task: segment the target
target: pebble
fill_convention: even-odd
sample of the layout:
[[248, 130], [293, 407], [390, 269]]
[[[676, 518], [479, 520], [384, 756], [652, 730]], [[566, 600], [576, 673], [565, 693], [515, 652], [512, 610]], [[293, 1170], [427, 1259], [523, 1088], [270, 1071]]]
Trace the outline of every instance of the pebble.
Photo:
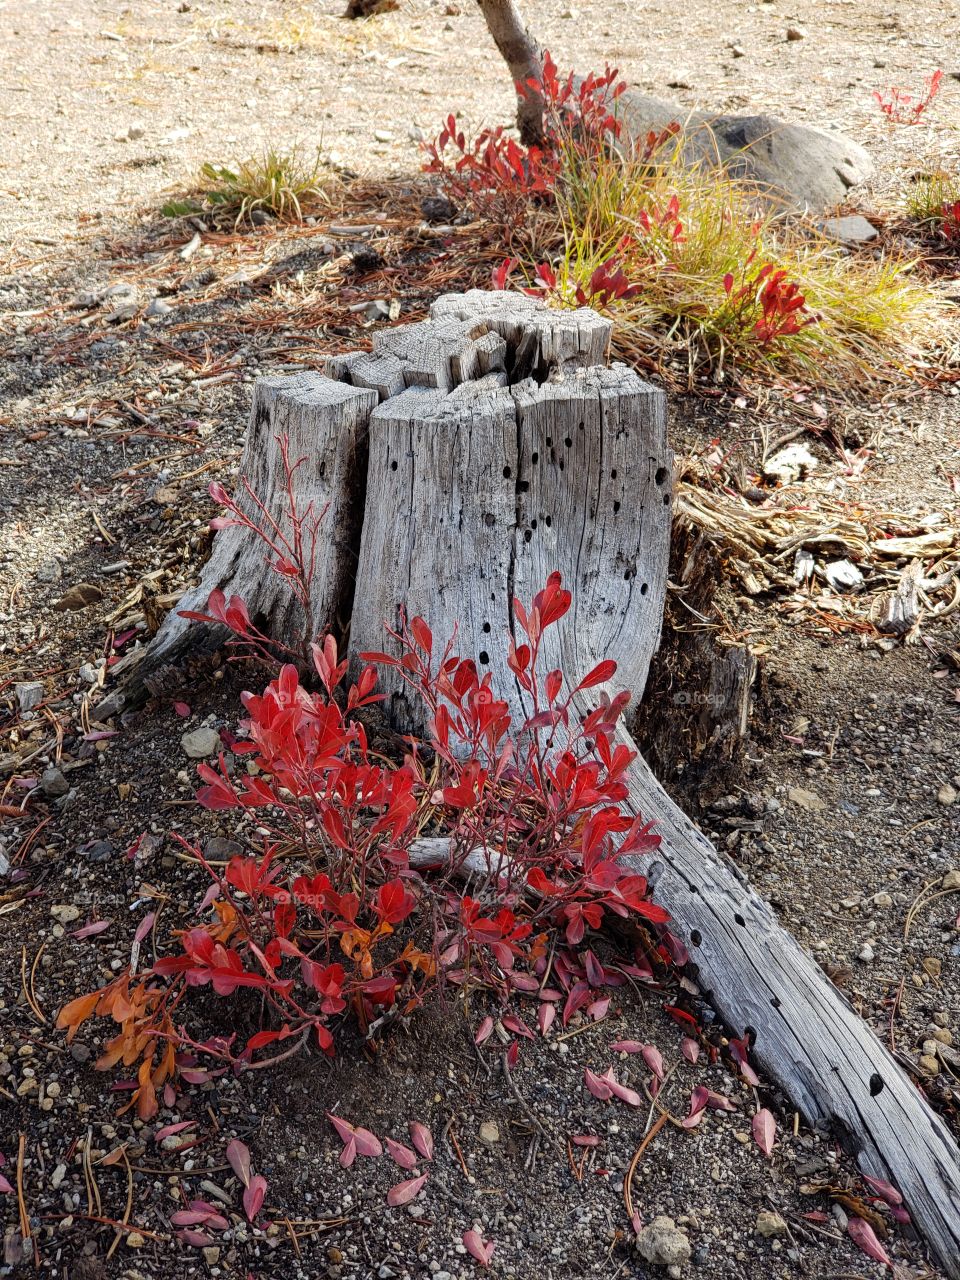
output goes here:
[[146, 317], [159, 317], [168, 315], [173, 311], [173, 307], [163, 299], [158, 297], [153, 299], [147, 308], [146, 313]]
[[134, 1231], [128, 1233], [126, 1237], [126, 1244], [128, 1248], [137, 1249], [142, 1248], [146, 1242], [145, 1237], [138, 1232]]
[[211, 727], [202, 726], [197, 729], [183, 734], [181, 738], [181, 745], [186, 755], [192, 759], [204, 759], [217, 753], [222, 745], [219, 733]]
[[481, 1142], [488, 1146], [493, 1146], [500, 1142], [501, 1138], [499, 1127], [496, 1121], [492, 1120], [482, 1121], [479, 1127], [478, 1135]]
[[75, 922], [79, 918], [81, 913], [79, 908], [73, 904], [56, 904], [50, 907], [50, 913], [60, 924], [65, 925]]
[[931, 1076], [935, 1076], [939, 1074], [939, 1063], [937, 1058], [923, 1053], [919, 1058], [919, 1064], [922, 1070], [927, 1074]]
[[384, 129], [375, 130], [374, 136], [376, 141], [386, 143], [393, 140], [393, 135], [392, 131]]
[[636, 1248], [642, 1258], [653, 1265], [668, 1267], [678, 1267], [689, 1261], [692, 1252], [689, 1239], [677, 1226], [673, 1219], [665, 1215], [659, 1215], [640, 1231], [636, 1240]]
[[755, 1233], [765, 1238], [774, 1238], [788, 1235], [788, 1226], [782, 1216], [775, 1212], [769, 1211], [761, 1211], [758, 1215], [756, 1220]]
[[882, 891], [875, 894], [872, 900], [875, 906], [882, 909], [890, 908], [893, 904], [893, 900], [891, 896], [885, 892]]
[[956, 789], [951, 783], [947, 782], [942, 785], [938, 792], [937, 799], [940, 804], [944, 806], [951, 806], [956, 802], [958, 793]]
[[864, 944], [858, 954], [858, 959], [864, 963], [868, 963], [873, 961], [875, 957], [874, 949], [868, 944]]
[[43, 701], [44, 691], [43, 683], [37, 681], [19, 683], [15, 684], [15, 694], [20, 712], [32, 711]]
[[61, 770], [54, 767], [45, 770], [41, 776], [40, 787], [44, 794], [49, 798], [58, 798], [67, 794], [70, 790], [70, 784]]
[[791, 26], [787, 28], [786, 35], [787, 41], [793, 42], [805, 39], [807, 35], [805, 28], [798, 26]]
[[941, 883], [941, 888], [945, 890], [960, 890], [960, 870], [956, 869], [952, 869], [945, 874]]
[[788, 799], [793, 803], [809, 811], [823, 811], [827, 806], [821, 797], [814, 792], [796, 787], [790, 787], [787, 793]]

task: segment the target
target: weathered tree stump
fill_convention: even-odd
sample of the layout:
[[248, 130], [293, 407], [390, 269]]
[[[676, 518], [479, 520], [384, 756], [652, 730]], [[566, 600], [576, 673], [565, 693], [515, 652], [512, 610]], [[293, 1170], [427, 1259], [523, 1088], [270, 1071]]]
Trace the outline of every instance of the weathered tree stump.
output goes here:
[[[285, 506], [276, 433], [290, 433], [292, 458], [311, 451], [298, 500], [328, 507], [323, 554], [316, 556], [310, 618], [296, 611], [253, 534], [237, 527], [220, 532], [200, 586], [189, 594], [188, 605], [202, 608], [211, 590], [238, 591], [269, 633], [289, 643], [302, 627], [312, 639], [348, 611], [352, 650], [389, 649], [383, 623], [395, 626], [401, 609], [424, 617], [439, 637], [458, 625], [457, 652], [477, 657], [517, 716], [523, 717], [522, 695], [504, 661], [504, 636], [513, 625], [513, 598], [528, 599], [559, 569], [575, 602], [563, 625], [549, 630], [545, 663], [576, 679], [604, 658], [617, 660], [616, 689], [629, 688], [639, 700], [660, 635], [667, 575], [672, 458], [666, 442], [664, 396], [622, 365], [604, 366], [610, 323], [588, 310], [555, 313], [527, 296], [476, 292], [438, 299], [430, 321], [377, 334], [372, 353], [330, 359], [326, 373], [265, 380], [257, 388], [242, 474], [278, 521]], [[960, 1153], [945, 1125], [875, 1036], [729, 861], [689, 822], [638, 755], [629, 772], [630, 807], [657, 822], [663, 841], [654, 861], [641, 864], [691, 952], [700, 988], [733, 1030], [751, 1035], [757, 1060], [811, 1122], [831, 1130], [855, 1153], [863, 1172], [895, 1184], [951, 1280], [960, 1280]], [[170, 660], [191, 636], [172, 614], [147, 652], [145, 671]], [[388, 710], [398, 727], [416, 725], [419, 712], [395, 672], [385, 671]], [[434, 841], [427, 860], [443, 856]]]

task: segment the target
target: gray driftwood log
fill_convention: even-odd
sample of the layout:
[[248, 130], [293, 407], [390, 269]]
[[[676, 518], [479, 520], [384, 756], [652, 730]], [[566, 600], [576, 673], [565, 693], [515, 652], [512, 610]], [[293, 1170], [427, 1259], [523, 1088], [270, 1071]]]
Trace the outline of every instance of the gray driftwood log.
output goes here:
[[[606, 657], [619, 662], [615, 685], [640, 698], [660, 635], [667, 575], [672, 457], [666, 441], [664, 396], [622, 365], [606, 366], [609, 323], [591, 311], [552, 312], [527, 296], [477, 292], [438, 299], [429, 322], [380, 332], [370, 353], [330, 359], [326, 372], [258, 383], [242, 474], [282, 520], [276, 434], [289, 432], [293, 458], [308, 452], [303, 495], [328, 510], [328, 540], [316, 564], [312, 617], [306, 619], [267, 566], [262, 547], [241, 528], [221, 532], [200, 584], [184, 603], [202, 609], [212, 588], [239, 592], [272, 635], [287, 640], [305, 630], [311, 637], [348, 617], [353, 651], [389, 648], [382, 624], [396, 625], [400, 609], [423, 616], [441, 637], [458, 621], [457, 651], [479, 658], [519, 716], [523, 699], [503, 659], [514, 596], [527, 601], [557, 568], [573, 593], [574, 607], [551, 637], [545, 664], [577, 678]], [[863, 1172], [894, 1183], [950, 1280], [960, 1280], [960, 1152], [943, 1122], [859, 1016], [734, 867], [675, 805], [639, 755], [629, 773], [630, 805], [657, 823], [663, 842], [654, 860], [641, 861], [693, 958], [697, 982], [735, 1033], [751, 1035], [756, 1059], [811, 1123], [829, 1129], [855, 1154]], [[174, 658], [191, 636], [174, 612], [162, 627], [145, 659], [147, 670]], [[393, 720], [405, 729], [418, 719], [401, 682], [389, 669], [383, 674]], [[442, 845], [433, 844], [427, 860], [443, 857]]]

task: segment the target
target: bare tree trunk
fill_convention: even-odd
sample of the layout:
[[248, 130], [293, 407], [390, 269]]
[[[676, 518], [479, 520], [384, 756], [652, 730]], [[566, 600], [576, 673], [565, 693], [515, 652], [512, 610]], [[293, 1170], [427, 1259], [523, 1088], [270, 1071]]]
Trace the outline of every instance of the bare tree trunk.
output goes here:
[[[540, 80], [542, 73], [542, 61], [540, 47], [525, 25], [514, 0], [477, 0], [483, 16], [501, 54], [506, 62], [515, 83], [525, 85], [531, 79]], [[543, 139], [543, 115], [544, 105], [542, 95], [528, 88], [524, 94], [518, 94], [518, 127], [524, 145], [539, 144]]]
[[[270, 425], [289, 424], [302, 450], [315, 441], [318, 466], [303, 469], [307, 497], [336, 514], [331, 534], [362, 521], [354, 579], [350, 549], [334, 546], [316, 562], [311, 630], [319, 630], [338, 605], [349, 611], [353, 650], [390, 648], [382, 623], [395, 623], [400, 607], [425, 618], [439, 638], [458, 624], [457, 651], [477, 658], [519, 722], [529, 710], [501, 655], [506, 631], [514, 627], [513, 598], [528, 600], [558, 568], [575, 601], [568, 617], [544, 637], [544, 669], [559, 668], [571, 683], [607, 657], [618, 662], [617, 685], [640, 699], [660, 633], [666, 588], [670, 526], [671, 455], [666, 442], [665, 397], [624, 366], [603, 366], [611, 324], [589, 310], [555, 312], [525, 295], [475, 292], [438, 299], [430, 321], [377, 334], [372, 354], [332, 358], [326, 373], [290, 378], [287, 393], [273, 379], [260, 391], [244, 464], [253, 484], [274, 484], [281, 475]], [[741, 875], [673, 803], [639, 753], [627, 772], [628, 808], [656, 822], [663, 841], [654, 859], [637, 860], [687, 945], [700, 989], [737, 1033], [750, 1035], [757, 1059], [811, 1123], [830, 1128], [856, 1156], [863, 1172], [894, 1183], [951, 1280], [960, 1280], [960, 1153], [946, 1126], [865, 1023]], [[278, 638], [290, 643], [295, 615], [265, 582], [273, 571], [227, 528], [220, 535], [199, 594], [226, 584], [259, 604]], [[422, 716], [392, 669], [382, 673], [390, 715], [405, 730]], [[179, 621], [172, 616], [154, 640], [154, 651], [163, 657]], [[356, 461], [368, 444], [365, 493], [357, 493]], [[443, 841], [430, 841], [417, 860], [443, 861]], [[283, 508], [281, 493], [260, 494], [272, 512]], [[620, 742], [635, 750], [631, 735], [621, 730]], [[586, 712], [586, 695], [577, 696], [576, 710]]]

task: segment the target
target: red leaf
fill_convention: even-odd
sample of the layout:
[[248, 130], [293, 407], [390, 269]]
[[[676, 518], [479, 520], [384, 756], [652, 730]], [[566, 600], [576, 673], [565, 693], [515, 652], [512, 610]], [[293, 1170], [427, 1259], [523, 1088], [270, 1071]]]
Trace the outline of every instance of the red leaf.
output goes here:
[[635, 1040], [623, 1040], [614, 1042], [610, 1047], [611, 1051], [632, 1054], [642, 1053], [645, 1047], [643, 1043]]
[[494, 1022], [492, 1016], [487, 1016], [482, 1021], [475, 1035], [475, 1044], [479, 1046], [483, 1044], [489, 1037], [493, 1030]]
[[78, 940], [84, 940], [98, 935], [111, 927], [112, 921], [108, 919], [90, 923], [71, 933], [72, 937]]
[[613, 1096], [613, 1091], [609, 1082], [596, 1074], [588, 1068], [585, 1068], [584, 1075], [585, 1086], [592, 1095], [601, 1100], [608, 1100]]
[[191, 713], [191, 709], [189, 705], [181, 701], [177, 701], [173, 703], [173, 708], [177, 715], [184, 717], [188, 717]]
[[387, 1204], [391, 1207], [399, 1207], [412, 1201], [419, 1193], [430, 1175], [426, 1173], [416, 1178], [404, 1181], [391, 1188], [387, 1196]]
[[432, 1160], [434, 1155], [434, 1142], [430, 1129], [423, 1123], [416, 1121], [410, 1121], [408, 1125], [412, 1143], [416, 1151], [426, 1160]]
[[417, 1154], [410, 1148], [387, 1137], [386, 1142], [387, 1150], [392, 1159], [402, 1168], [406, 1170], [411, 1170], [415, 1168], [417, 1163]]
[[642, 1053], [643, 1060], [647, 1066], [661, 1082], [664, 1078], [664, 1066], [661, 1053], [657, 1047], [652, 1045], [643, 1046]]
[[382, 1154], [383, 1148], [378, 1138], [370, 1131], [361, 1127], [355, 1127], [352, 1139], [356, 1142], [357, 1154], [368, 1157], [378, 1157]]
[[593, 687], [609, 680], [615, 673], [617, 669], [617, 662], [608, 659], [597, 664], [590, 673], [581, 680], [577, 688], [578, 691]]
[[890, 1183], [880, 1179], [876, 1179], [864, 1174], [863, 1180], [875, 1194], [889, 1205], [897, 1207], [903, 1204], [903, 1198], [900, 1192]]
[[143, 919], [138, 926], [134, 936], [134, 942], [138, 943], [142, 941], [150, 931], [154, 924], [156, 912], [150, 911]]
[[246, 1188], [250, 1185], [251, 1161], [249, 1149], [237, 1138], [228, 1143], [225, 1153], [228, 1162], [236, 1175]]
[[243, 1207], [249, 1222], [254, 1222], [262, 1206], [265, 1197], [267, 1186], [267, 1180], [261, 1175], [254, 1175], [245, 1189], [243, 1196]]
[[164, 1138], [177, 1134], [196, 1125], [196, 1120], [188, 1120], [164, 1126], [156, 1131], [153, 1140], [158, 1143], [163, 1141]]
[[462, 1239], [467, 1252], [484, 1267], [488, 1266], [495, 1247], [494, 1242], [484, 1242], [480, 1234], [475, 1230], [471, 1229], [464, 1233]]
[[768, 1109], [762, 1108], [753, 1116], [751, 1127], [754, 1138], [761, 1150], [767, 1157], [771, 1157], [776, 1131], [776, 1121]]
[[861, 1250], [868, 1256], [877, 1261], [892, 1267], [892, 1262], [879, 1241], [872, 1227], [863, 1218], [853, 1217], [848, 1220], [848, 1233]]
[[681, 1042], [681, 1052], [684, 1058], [693, 1065], [699, 1060], [700, 1048], [697, 1041], [689, 1037], [684, 1037]]

